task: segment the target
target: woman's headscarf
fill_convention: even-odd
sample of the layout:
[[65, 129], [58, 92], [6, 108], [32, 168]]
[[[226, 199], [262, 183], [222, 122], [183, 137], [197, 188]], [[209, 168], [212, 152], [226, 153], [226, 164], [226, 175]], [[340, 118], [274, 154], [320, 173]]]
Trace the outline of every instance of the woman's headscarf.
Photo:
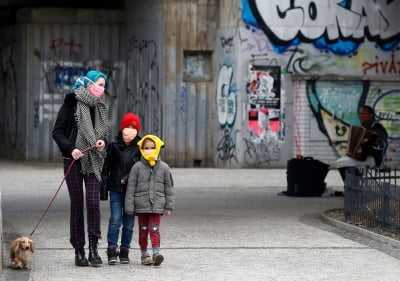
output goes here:
[[75, 90], [80, 87], [82, 86], [85, 88], [87, 88], [88, 83], [91, 81], [95, 82], [101, 77], [102, 77], [107, 81], [108, 78], [107, 75], [99, 71], [95, 70], [92, 70], [87, 72], [86, 76], [81, 76], [77, 79], [75, 83], [72, 87], [73, 90]]

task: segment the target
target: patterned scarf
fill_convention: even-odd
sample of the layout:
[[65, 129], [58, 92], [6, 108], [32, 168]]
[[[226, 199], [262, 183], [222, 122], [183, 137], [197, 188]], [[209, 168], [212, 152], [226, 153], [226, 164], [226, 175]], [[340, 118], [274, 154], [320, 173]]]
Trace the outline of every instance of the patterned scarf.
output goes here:
[[[109, 134], [110, 125], [108, 119], [108, 108], [100, 99], [93, 96], [82, 86], [75, 90], [77, 102], [77, 107], [75, 115], [78, 130], [77, 132], [76, 147], [81, 150], [82, 150], [95, 145], [96, 141], [100, 139], [107, 139]], [[92, 151], [85, 152], [85, 156], [80, 159], [83, 174], [87, 174], [94, 173], [98, 181], [101, 182], [101, 172], [106, 152], [104, 149], [101, 153], [96, 149], [90, 150]], [[94, 108], [94, 123], [92, 120], [90, 111], [90, 107]]]

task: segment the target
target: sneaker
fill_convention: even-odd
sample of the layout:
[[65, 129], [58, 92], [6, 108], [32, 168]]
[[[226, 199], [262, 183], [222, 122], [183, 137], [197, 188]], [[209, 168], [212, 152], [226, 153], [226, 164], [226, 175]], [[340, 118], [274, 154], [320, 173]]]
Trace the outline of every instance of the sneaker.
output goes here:
[[127, 248], [122, 247], [120, 248], [119, 259], [121, 264], [129, 264], [130, 262], [130, 260], [128, 256], [129, 254], [129, 249]]
[[162, 261], [163, 263], [164, 257], [162, 255], [157, 253], [158, 254], [153, 254], [153, 264], [154, 266], [158, 266], [161, 265]]
[[114, 265], [118, 263], [118, 253], [115, 246], [111, 246], [107, 248], [108, 264], [110, 265]]
[[141, 256], [141, 261], [142, 265], [152, 265], [153, 263], [153, 261], [149, 254], [146, 254]]

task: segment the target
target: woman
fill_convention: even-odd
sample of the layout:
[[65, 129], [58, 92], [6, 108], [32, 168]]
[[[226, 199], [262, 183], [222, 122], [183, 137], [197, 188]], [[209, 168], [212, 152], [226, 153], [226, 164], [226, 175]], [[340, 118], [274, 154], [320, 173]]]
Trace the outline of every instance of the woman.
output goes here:
[[[64, 102], [58, 114], [52, 133], [53, 138], [57, 144], [64, 159], [64, 168], [71, 204], [70, 229], [70, 242], [75, 250], [75, 265], [80, 266], [101, 266], [102, 261], [97, 251], [98, 240], [101, 236], [100, 225], [100, 203], [99, 196], [101, 177], [101, 172], [105, 155], [105, 148], [110, 127], [108, 119], [108, 108], [101, 100], [108, 77], [104, 73], [97, 71], [89, 71], [86, 75], [78, 78], [72, 88], [74, 92], [66, 95]], [[87, 217], [89, 245], [89, 259], [86, 258], [84, 249], [85, 243], [84, 208], [83, 181], [85, 182]]]

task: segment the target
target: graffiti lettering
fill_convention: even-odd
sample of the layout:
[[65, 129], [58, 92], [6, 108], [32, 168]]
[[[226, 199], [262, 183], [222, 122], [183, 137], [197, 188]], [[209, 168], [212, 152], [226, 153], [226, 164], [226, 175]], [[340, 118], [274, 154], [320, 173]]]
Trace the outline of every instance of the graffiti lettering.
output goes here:
[[236, 148], [236, 131], [232, 129], [226, 127], [223, 131], [223, 135], [219, 141], [217, 145], [217, 150], [218, 156], [217, 161], [218, 163], [222, 162], [222, 164], [230, 164], [233, 162], [237, 163]]
[[228, 47], [232, 47], [234, 46], [233, 41], [233, 36], [228, 38], [222, 37], [220, 38], [221, 42], [221, 47], [223, 48]]
[[[241, 44], [242, 50], [240, 51], [244, 53], [247, 52], [260, 52], [269, 51], [267, 52], [273, 51], [271, 44], [262, 31], [258, 29], [251, 28], [252, 31], [251, 35], [253, 35], [249, 38], [244, 39], [246, 40], [242, 40]], [[250, 29], [250, 28], [247, 24], [245, 29]]]
[[73, 84], [77, 77], [81, 75], [85, 75], [92, 68], [88, 67], [88, 68], [82, 66], [80, 67], [66, 67], [58, 65], [55, 68], [55, 78], [54, 82], [55, 86], [59, 88], [59, 89], [70, 88]]
[[139, 41], [134, 35], [129, 42], [128, 54], [127, 81], [128, 85], [126, 103], [125, 101], [123, 111], [131, 110], [139, 115], [146, 130], [152, 131], [156, 134], [160, 134], [161, 128], [161, 120], [162, 112], [160, 109], [160, 96], [158, 88], [159, 68], [157, 61], [157, 45], [155, 41], [151, 40], [143, 40]]
[[36, 100], [33, 102], [34, 108], [34, 128], [38, 128], [39, 127], [40, 119], [39, 114], [40, 102]]
[[74, 51], [77, 49], [75, 48], [81, 48], [83, 44], [79, 44], [75, 43], [73, 39], [71, 39], [68, 41], [64, 41], [64, 39], [59, 38], [51, 41], [50, 48], [53, 52], [54, 56], [59, 56], [63, 55], [63, 47], [65, 46], [69, 46], [68, 53], [69, 56], [74, 56], [78, 55], [78, 52]]
[[391, 60], [389, 61], [380, 61], [379, 57], [377, 56], [375, 57], [377, 61], [371, 62], [365, 62], [361, 65], [364, 69], [363, 71], [364, 75], [369, 74], [371, 74], [369, 72], [370, 70], [375, 71], [375, 74], [384, 74], [388, 73], [395, 74], [400, 74], [400, 60], [395, 61], [397, 60], [396, 59], [394, 54], [391, 55]]
[[250, 137], [249, 139], [244, 138], [244, 143], [245, 141], [246, 146], [244, 154], [244, 159], [247, 164], [252, 165], [256, 165], [264, 163], [269, 163], [273, 160], [279, 160], [281, 153], [279, 143], [275, 140], [273, 136], [269, 136], [264, 139], [259, 139]]
[[181, 87], [180, 95], [179, 106], [179, 111], [182, 118], [183, 119], [184, 119], [184, 115], [186, 110], [185, 111], [186, 104], [186, 100], [187, 88], [183, 86], [184, 87]]
[[[377, 41], [386, 41], [399, 35], [399, 23], [396, 13], [390, 12], [400, 10], [400, 1], [360, 1], [324, 0], [314, 1], [272, 0], [268, 1], [262, 0], [250, 0], [250, 4], [253, 9], [256, 9], [264, 24], [267, 33], [273, 37], [276, 41], [282, 41], [287, 43], [299, 36], [307, 40], [312, 41], [325, 36], [328, 41], [338, 40], [341, 34], [345, 38], [351, 38], [354, 40], [361, 40], [365, 35], [369, 36]], [[382, 27], [378, 30], [376, 26]]]
[[287, 49], [285, 53], [292, 53], [287, 63], [286, 67], [287, 73], [305, 74], [313, 70], [317, 70], [321, 68], [323, 64], [326, 67], [334, 64], [334, 62], [328, 63], [330, 59], [328, 55], [324, 54], [312, 56], [314, 61], [311, 60], [311, 54], [307, 54], [307, 51], [296, 47], [291, 49]]
[[221, 126], [229, 125], [229, 126], [233, 124], [236, 116], [236, 93], [234, 92], [234, 88], [232, 84], [232, 80], [233, 72], [232, 67], [225, 65], [221, 67], [218, 77], [217, 84], [217, 98], [218, 116], [218, 120]]

